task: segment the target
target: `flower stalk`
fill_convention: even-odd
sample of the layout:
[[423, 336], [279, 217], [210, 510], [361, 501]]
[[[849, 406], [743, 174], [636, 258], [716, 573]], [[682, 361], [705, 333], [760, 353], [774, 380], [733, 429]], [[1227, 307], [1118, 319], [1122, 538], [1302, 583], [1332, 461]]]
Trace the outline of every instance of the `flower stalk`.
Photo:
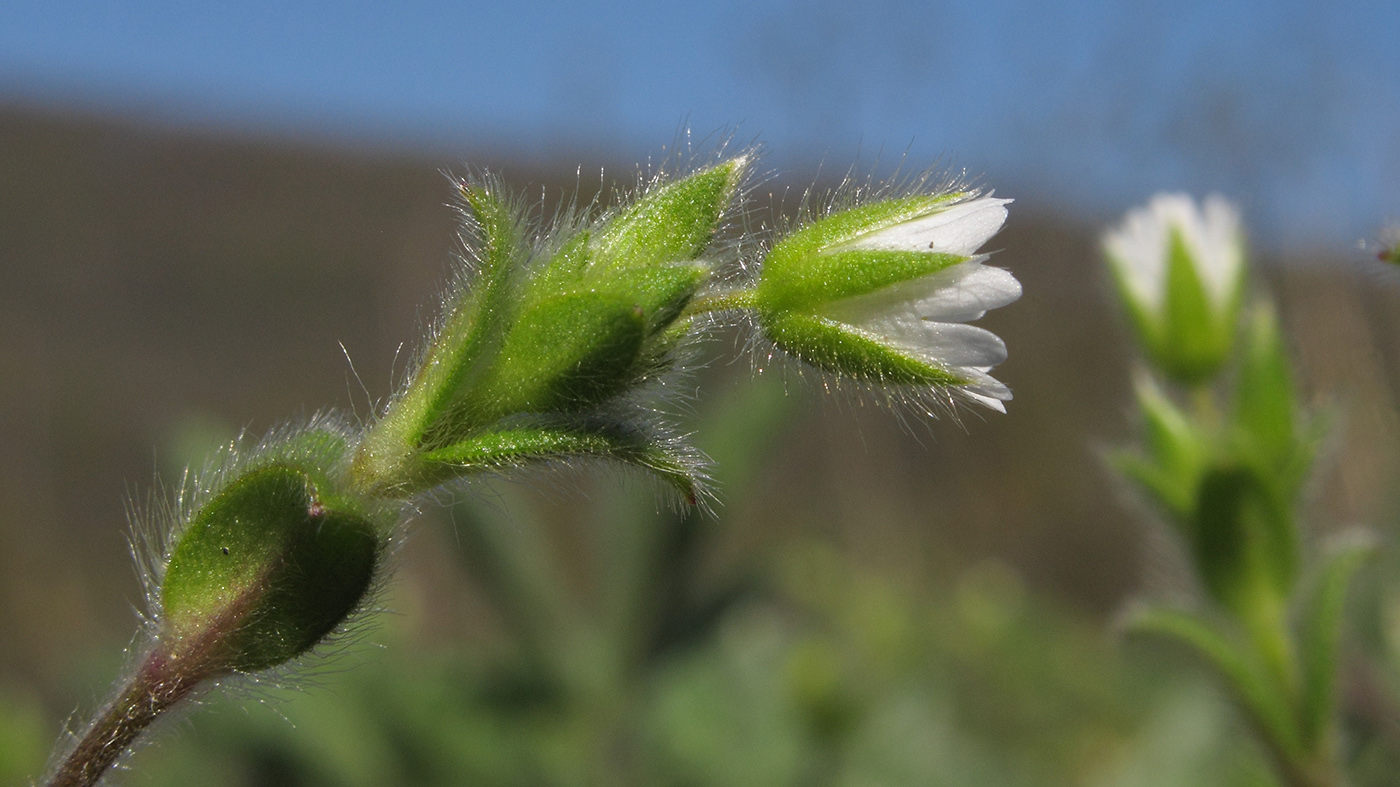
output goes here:
[[186, 698], [206, 680], [215, 676], [185, 667], [172, 671], [172, 662], [163, 654], [151, 653], [114, 700], [109, 703], [78, 740], [77, 744], [53, 772], [47, 783], [52, 787], [88, 787], [97, 783], [108, 769], [126, 754], [139, 735], [166, 712]]

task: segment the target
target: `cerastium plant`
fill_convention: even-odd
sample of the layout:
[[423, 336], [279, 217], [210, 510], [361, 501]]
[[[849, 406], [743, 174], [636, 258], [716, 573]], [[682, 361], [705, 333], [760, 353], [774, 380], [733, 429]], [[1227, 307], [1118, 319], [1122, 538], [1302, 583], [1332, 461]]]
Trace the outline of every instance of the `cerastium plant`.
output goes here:
[[1299, 499], [1320, 434], [1298, 405], [1287, 354], [1272, 306], [1262, 299], [1251, 302], [1243, 319], [1246, 249], [1235, 207], [1215, 196], [1200, 206], [1184, 195], [1159, 195], [1104, 237], [1104, 252], [1151, 369], [1138, 374], [1137, 395], [1145, 439], [1141, 448], [1115, 455], [1115, 468], [1141, 490], [1176, 531], [1201, 592], [1198, 603], [1184, 605], [1140, 604], [1129, 618], [1130, 627], [1184, 643], [1210, 665], [1231, 692], [1269, 754], [1281, 779], [1292, 787], [1335, 787], [1344, 783], [1338, 755], [1337, 696], [1339, 635], [1343, 604], [1352, 573], [1371, 548], [1364, 537], [1341, 538], [1320, 549], [1310, 549], [1298, 522]]
[[999, 337], [967, 323], [1021, 295], [1019, 282], [977, 252], [1005, 222], [1006, 202], [953, 183], [936, 187], [928, 177], [895, 186], [838, 189], [831, 202], [770, 237], [747, 230], [745, 178], [753, 156], [741, 153], [685, 172], [659, 174], [608, 210], [567, 212], [545, 229], [490, 176], [457, 181], [465, 221], [466, 259], [443, 300], [441, 314], [404, 384], [372, 422], [362, 427], [330, 415], [278, 430], [260, 442], [237, 442], [186, 482], [173, 499], [150, 513], [147, 565], [150, 605], [145, 634], [108, 704], [58, 752], [48, 778], [49, 785], [93, 785], [126, 753], [153, 722], [221, 680], [275, 668], [304, 657], [364, 608], [388, 571], [388, 555], [416, 501], [429, 492], [472, 476], [579, 459], [607, 460], [641, 469], [660, 479], [691, 506], [705, 497], [705, 460], [658, 410], [663, 388], [695, 358], [694, 338], [723, 321], [753, 324], [760, 335], [751, 344], [767, 357], [780, 351], [829, 375], [922, 407], [975, 403], [1001, 411], [1011, 393], [988, 373], [1006, 354]]

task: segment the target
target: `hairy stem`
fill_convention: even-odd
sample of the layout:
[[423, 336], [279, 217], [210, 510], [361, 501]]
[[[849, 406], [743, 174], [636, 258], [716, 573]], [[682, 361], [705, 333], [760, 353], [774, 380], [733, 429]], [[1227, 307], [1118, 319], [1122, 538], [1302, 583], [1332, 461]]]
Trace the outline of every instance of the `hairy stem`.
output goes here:
[[75, 748], [63, 759], [48, 782], [48, 787], [85, 787], [96, 784], [107, 770], [124, 754], [139, 735], [163, 713], [188, 696], [207, 675], [174, 666], [167, 654], [157, 651], [150, 654], [120, 694], [106, 707], [85, 732]]

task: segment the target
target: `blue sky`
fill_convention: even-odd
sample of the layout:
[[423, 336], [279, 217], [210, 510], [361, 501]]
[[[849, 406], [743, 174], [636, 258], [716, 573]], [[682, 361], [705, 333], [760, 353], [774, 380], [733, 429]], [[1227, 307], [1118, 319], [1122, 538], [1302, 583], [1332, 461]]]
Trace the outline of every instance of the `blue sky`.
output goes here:
[[1220, 191], [1240, 201], [1264, 245], [1354, 244], [1400, 213], [1400, 2], [1255, 1], [910, 3], [887, 0], [716, 0], [707, 3], [623, 2], [298, 2], [123, 2], [0, 2], [0, 100], [114, 113], [166, 123], [369, 145], [428, 149], [441, 156], [487, 149], [547, 162], [575, 156], [631, 163], [659, 154], [685, 122], [699, 137], [722, 127], [765, 144], [769, 167], [808, 173], [820, 163], [843, 170], [859, 155], [862, 166], [888, 165], [906, 151], [918, 167], [938, 160], [983, 176], [983, 182], [1042, 207], [1107, 220], [1157, 190]]

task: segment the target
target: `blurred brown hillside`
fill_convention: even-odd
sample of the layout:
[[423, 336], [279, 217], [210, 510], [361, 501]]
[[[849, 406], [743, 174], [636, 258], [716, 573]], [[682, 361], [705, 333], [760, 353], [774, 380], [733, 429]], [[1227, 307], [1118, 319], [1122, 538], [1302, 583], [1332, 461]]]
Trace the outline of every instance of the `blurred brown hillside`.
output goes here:
[[[127, 555], [125, 501], [146, 495], [155, 472], [170, 478], [186, 460], [243, 427], [257, 434], [281, 421], [331, 406], [367, 415], [408, 359], [399, 350], [428, 319], [455, 244], [449, 189], [438, 170], [461, 162], [403, 155], [326, 151], [273, 142], [189, 135], [114, 122], [0, 111], [0, 684], [28, 686], [57, 712], [82, 699], [65, 680], [95, 653], [108, 654], [129, 638], [139, 590]], [[753, 471], [763, 474], [763, 499], [718, 510], [727, 540], [717, 559], [759, 551], [801, 530], [829, 537], [861, 560], [894, 572], [936, 576], [991, 557], [1017, 568], [1032, 588], [1104, 615], [1169, 564], [1124, 509], [1124, 496], [1101, 469], [1100, 452], [1131, 437], [1128, 345], [1100, 273], [1095, 228], [1050, 213], [1024, 196], [1016, 204], [994, 261], [1013, 270], [1026, 286], [1024, 300], [985, 319], [1010, 346], [1011, 358], [996, 374], [1016, 391], [1008, 416], [967, 412], [961, 420], [911, 425], [851, 398], [825, 397], [787, 372], [795, 416], [784, 439]], [[1308, 390], [1338, 408], [1338, 436], [1316, 495], [1338, 524], [1385, 522], [1394, 507], [1397, 431], [1393, 400], [1400, 373], [1400, 278], [1355, 266], [1272, 262], [1268, 282], [1280, 298]], [[551, 198], [598, 181], [577, 177], [575, 160], [546, 167], [473, 160], [503, 173], [508, 182]], [[728, 334], [713, 341], [695, 409], [751, 382], [748, 361], [728, 362], [737, 343]], [[409, 546], [403, 571], [432, 572], [430, 548]], [[417, 535], [423, 545], [451, 534], [429, 522]], [[624, 160], [608, 170], [630, 181], [633, 166]]]

